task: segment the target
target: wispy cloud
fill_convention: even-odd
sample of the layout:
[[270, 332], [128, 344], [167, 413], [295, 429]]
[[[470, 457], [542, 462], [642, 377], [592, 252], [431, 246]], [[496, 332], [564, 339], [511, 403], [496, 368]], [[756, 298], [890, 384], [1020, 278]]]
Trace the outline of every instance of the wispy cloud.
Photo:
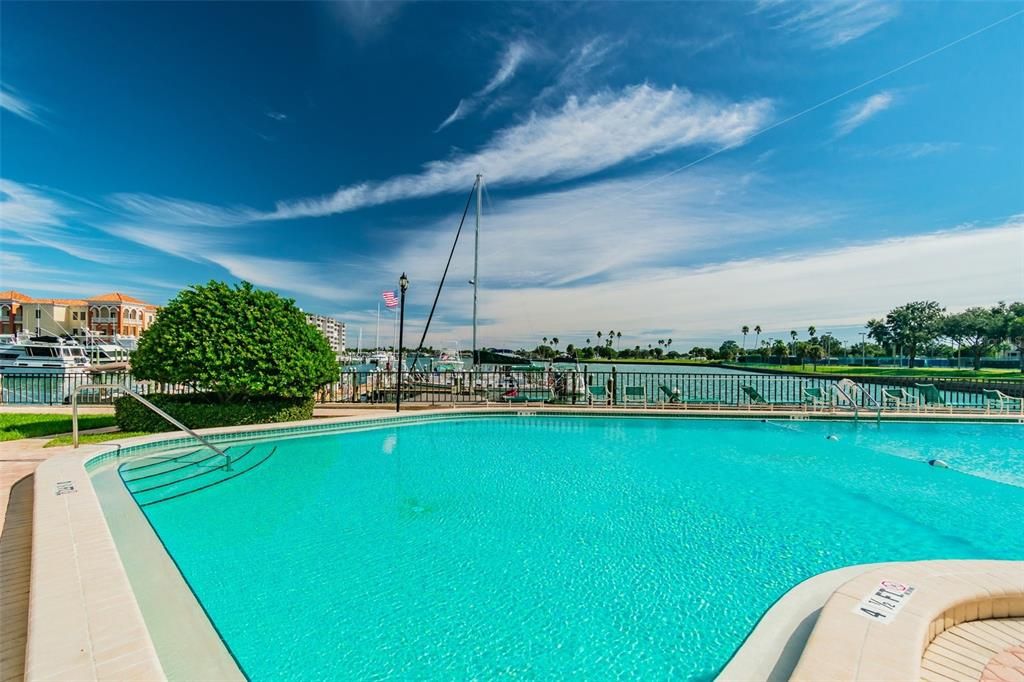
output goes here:
[[363, 43], [371, 40], [381, 34], [390, 23], [394, 20], [402, 6], [404, 2], [388, 0], [337, 0], [324, 5], [345, 27], [356, 41]]
[[229, 227], [260, 219], [262, 214], [254, 209], [243, 207], [234, 208], [217, 206], [180, 199], [173, 199], [145, 194], [119, 193], [110, 196], [109, 200], [113, 207], [121, 213], [128, 222], [140, 222], [144, 224], [161, 224], [169, 228], [194, 226], [211, 227]]
[[0, 108], [31, 122], [40, 125], [44, 125], [39, 115], [38, 107], [32, 104], [21, 96], [12, 88], [6, 85], [0, 84]]
[[127, 213], [125, 223], [136, 225], [155, 221], [167, 225], [196, 225], [229, 226], [250, 222], [326, 216], [407, 199], [422, 198], [465, 190], [475, 175], [483, 172], [492, 186], [579, 178], [629, 161], [653, 156], [688, 147], [723, 147], [741, 144], [772, 117], [772, 101], [765, 99], [736, 102], [698, 95], [680, 87], [661, 89], [645, 84], [597, 94], [582, 100], [571, 96], [561, 109], [532, 114], [526, 121], [498, 131], [480, 150], [426, 163], [419, 173], [343, 186], [330, 195], [278, 202], [272, 212], [246, 207], [224, 207], [150, 195], [118, 194], [111, 201]]
[[283, 121], [288, 118], [287, 114], [281, 112], [273, 111], [268, 111], [264, 114], [269, 118], [276, 121]]
[[892, 3], [873, 0], [833, 0], [828, 2], [812, 0], [805, 2], [798, 0], [790, 2], [780, 2], [776, 0], [762, 0], [759, 4], [759, 10], [766, 12], [777, 21], [776, 27], [807, 36], [816, 46], [824, 48], [835, 48], [862, 37], [893, 19], [899, 14], [898, 7]]
[[736, 37], [736, 32], [728, 31], [714, 35], [699, 37], [662, 40], [658, 42], [670, 48], [682, 50], [690, 56], [695, 56], [703, 52], [713, 50], [731, 41]]
[[498, 69], [484, 87], [468, 97], [461, 99], [453, 111], [438, 127], [435, 132], [442, 130], [453, 123], [464, 118], [470, 114], [483, 102], [485, 98], [513, 78], [521, 64], [532, 55], [532, 47], [525, 40], [515, 40], [508, 44], [503, 52]]
[[544, 102], [562, 95], [566, 92], [576, 90], [583, 87], [589, 74], [606, 61], [609, 55], [624, 44], [624, 40], [614, 40], [604, 36], [597, 36], [570, 51], [561, 64], [552, 83], [545, 87], [536, 97], [536, 102]]
[[835, 125], [837, 137], [847, 135], [880, 113], [890, 108], [896, 101], [896, 95], [892, 90], [880, 92], [853, 104], [846, 108]]
[[863, 150], [856, 153], [857, 157], [868, 157], [892, 159], [916, 159], [946, 154], [960, 149], [962, 145], [956, 142], [916, 142], [890, 145], [872, 150]]
[[616, 92], [605, 92], [580, 100], [572, 96], [561, 109], [545, 114], [535, 114], [523, 123], [498, 131], [491, 141], [478, 151], [428, 163], [420, 173], [342, 187], [329, 196], [278, 203], [275, 210], [263, 216], [266, 220], [330, 215], [403, 199], [420, 198], [465, 189], [468, 180], [481, 171], [492, 185], [509, 185], [544, 180], [561, 180], [585, 176], [629, 160], [693, 146], [723, 146], [739, 144], [765, 124], [772, 114], [772, 103], [766, 99], [732, 102], [696, 95], [682, 88], [659, 89], [644, 83]]
[[114, 262], [119, 256], [116, 252], [108, 248], [99, 240], [89, 237], [86, 230], [68, 223], [76, 213], [41, 188], [16, 182], [8, 179], [0, 178], [0, 241], [10, 245], [16, 238], [20, 243], [53, 248], [81, 259], [104, 263]]

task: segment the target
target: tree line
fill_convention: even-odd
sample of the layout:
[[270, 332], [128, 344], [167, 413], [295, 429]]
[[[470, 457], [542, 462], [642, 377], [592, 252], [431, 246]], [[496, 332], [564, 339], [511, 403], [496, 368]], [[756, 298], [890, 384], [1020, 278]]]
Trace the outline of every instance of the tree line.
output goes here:
[[[577, 347], [570, 343], [561, 351], [559, 337], [546, 337], [530, 354], [539, 359], [551, 359], [563, 354], [581, 359], [675, 359], [682, 358], [733, 361], [741, 357], [759, 357], [766, 362], [775, 357], [781, 365], [785, 358], [795, 357], [815, 364], [824, 358], [845, 355], [872, 357], [901, 355], [907, 357], [911, 368], [920, 356], [953, 358], [963, 353], [969, 357], [975, 370], [980, 369], [982, 356], [1012, 347], [1020, 353], [1020, 368], [1024, 374], [1024, 302], [1000, 303], [990, 306], [975, 306], [958, 313], [948, 313], [937, 301], [913, 301], [892, 309], [884, 317], [867, 320], [863, 342], [845, 345], [829, 333], [818, 336], [816, 326], [808, 326], [805, 340], [797, 330], [789, 330], [788, 338], [762, 339], [762, 325], [741, 326], [742, 341], [726, 340], [717, 348], [695, 346], [685, 353], [672, 349], [672, 338], [662, 339], [647, 344], [621, 348], [622, 331], [595, 332], [596, 344], [588, 337], [585, 346]], [[753, 347], [747, 348], [748, 334], [754, 333]]]

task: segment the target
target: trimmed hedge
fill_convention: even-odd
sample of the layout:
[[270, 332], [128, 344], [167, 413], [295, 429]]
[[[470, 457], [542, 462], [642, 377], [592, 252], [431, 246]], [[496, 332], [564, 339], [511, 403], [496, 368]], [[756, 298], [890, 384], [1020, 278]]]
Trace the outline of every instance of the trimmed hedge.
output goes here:
[[[313, 398], [258, 398], [243, 402], [215, 403], [216, 396], [200, 394], [179, 395], [153, 394], [146, 397], [149, 401], [192, 429], [226, 426], [282, 422], [310, 419], [313, 415], [314, 402]], [[175, 427], [144, 405], [128, 395], [114, 400], [115, 416], [118, 427], [125, 432], [152, 432], [175, 431]]]

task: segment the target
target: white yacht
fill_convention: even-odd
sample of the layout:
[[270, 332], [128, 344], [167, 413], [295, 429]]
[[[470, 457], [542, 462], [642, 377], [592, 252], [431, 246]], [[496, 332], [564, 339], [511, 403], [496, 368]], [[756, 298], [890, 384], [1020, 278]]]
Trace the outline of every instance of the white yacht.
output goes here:
[[79, 344], [56, 337], [34, 337], [27, 340], [9, 335], [4, 335], [0, 340], [0, 372], [6, 375], [13, 374], [30, 374], [34, 373], [65, 374], [87, 372], [90, 368], [90, 362], [85, 350]]

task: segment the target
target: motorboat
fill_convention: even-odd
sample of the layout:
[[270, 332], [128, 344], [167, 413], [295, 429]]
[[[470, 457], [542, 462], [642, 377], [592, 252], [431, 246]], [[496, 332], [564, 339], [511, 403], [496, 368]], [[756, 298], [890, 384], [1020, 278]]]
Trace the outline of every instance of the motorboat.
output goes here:
[[60, 337], [48, 336], [32, 337], [26, 340], [22, 338], [6, 336], [0, 339], [0, 372], [6, 375], [39, 373], [56, 374], [66, 374], [86, 372], [90, 370], [91, 364], [84, 348], [76, 342], [66, 340]]

